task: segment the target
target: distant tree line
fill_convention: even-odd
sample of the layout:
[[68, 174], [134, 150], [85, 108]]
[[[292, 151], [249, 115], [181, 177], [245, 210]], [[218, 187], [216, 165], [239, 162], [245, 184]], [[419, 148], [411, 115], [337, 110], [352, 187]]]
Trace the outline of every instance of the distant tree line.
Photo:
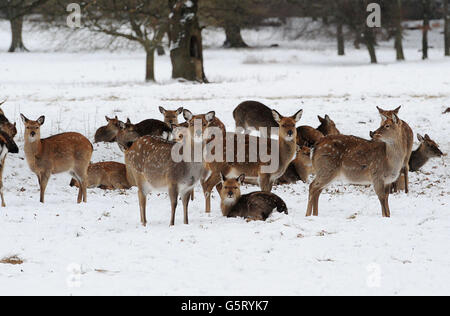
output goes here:
[[[211, 26], [224, 29], [225, 39], [223, 46], [227, 48], [244, 48], [249, 46], [242, 36], [241, 30], [271, 25], [275, 26], [284, 24], [287, 19], [294, 17], [310, 18], [314, 21], [321, 20], [323, 29], [332, 30], [332, 35], [336, 38], [338, 55], [345, 55], [346, 43], [351, 41], [355, 47], [366, 46], [372, 63], [377, 63], [376, 49], [378, 41], [393, 38], [397, 60], [404, 60], [403, 43], [404, 30], [402, 21], [422, 19], [420, 28], [422, 32], [422, 57], [427, 60], [429, 51], [428, 36], [432, 19], [444, 19], [444, 39], [445, 55], [450, 56], [450, 10], [448, 4], [449, 0], [268, 0], [80, 0], [82, 25], [94, 32], [104, 33], [117, 38], [122, 38], [139, 43], [146, 53], [146, 81], [155, 81], [154, 59], [155, 53], [164, 54], [163, 42], [165, 38], [169, 39], [173, 78], [181, 78], [191, 81], [207, 82], [203, 64], [202, 28]], [[67, 5], [78, 1], [72, 0], [0, 0], [0, 18], [10, 21], [12, 38], [9, 52], [27, 51], [22, 38], [24, 17], [33, 14], [45, 23], [67, 28]], [[380, 28], [368, 27], [366, 22], [368, 14], [367, 7], [372, 2], [380, 4], [382, 24]]]

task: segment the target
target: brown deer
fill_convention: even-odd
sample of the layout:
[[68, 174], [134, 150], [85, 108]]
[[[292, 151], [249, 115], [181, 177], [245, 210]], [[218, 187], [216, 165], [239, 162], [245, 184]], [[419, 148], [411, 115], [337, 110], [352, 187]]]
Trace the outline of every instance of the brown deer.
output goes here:
[[439, 149], [439, 145], [431, 139], [427, 133], [424, 137], [419, 134], [417, 135], [420, 145], [417, 150], [413, 151], [409, 163], [409, 167], [411, 172], [417, 172], [427, 163], [429, 159], [437, 157], [441, 157], [445, 154]]
[[240, 186], [243, 185], [245, 179], [245, 175], [241, 175], [239, 178], [228, 179], [222, 174], [222, 184], [220, 192], [221, 202], [221, 208], [223, 216], [231, 218], [234, 217], [239, 217], [251, 220], [256, 220], [265, 221], [275, 210], [280, 213], [288, 214], [288, 210], [286, 204], [281, 198], [274, 194], [269, 192], [255, 192], [241, 196]]
[[300, 181], [307, 183], [309, 176], [314, 173], [311, 158], [311, 148], [304, 146], [300, 147], [299, 145], [296, 158], [291, 162], [283, 176], [278, 179], [276, 183], [278, 185], [283, 185], [296, 183]]
[[[401, 174], [404, 178], [405, 193], [409, 194], [409, 163], [411, 156], [413, 147], [414, 139], [414, 134], [412, 130], [408, 124], [404, 121], [400, 119], [401, 133], [402, 137], [401, 140], [401, 144], [404, 149], [405, 155], [403, 159], [403, 166], [400, 177], [393, 184], [391, 190], [394, 192], [398, 192], [399, 183], [401, 180]], [[394, 115], [398, 116], [401, 106], [396, 109], [392, 111], [387, 111], [377, 107], [381, 117], [381, 125], [384, 125], [385, 120], [389, 118], [392, 119]]]
[[129, 148], [137, 139], [143, 136], [151, 136], [160, 137], [167, 140], [170, 136], [173, 130], [163, 122], [158, 120], [151, 119], [143, 121], [137, 124], [132, 124], [129, 118], [126, 123], [120, 122], [119, 125], [119, 130], [117, 135], [116, 140], [121, 150], [124, 151]]
[[308, 126], [301, 126], [297, 128], [297, 145], [302, 146], [310, 147], [311, 148], [321, 140], [324, 136], [324, 134], [316, 129], [312, 127]]
[[[272, 110], [272, 116], [279, 126], [279, 140], [263, 139], [263, 141], [267, 141], [267, 147], [272, 155], [271, 149], [273, 146], [278, 149], [278, 165], [275, 171], [270, 173], [263, 172], [274, 161], [264, 162], [260, 161], [262, 160], [258, 156], [255, 163], [250, 160], [250, 136], [246, 134], [244, 143], [245, 149], [245, 159], [241, 163], [238, 156], [238, 151], [234, 149], [234, 158], [232, 162], [228, 161], [226, 156], [227, 146], [225, 138], [223, 143], [224, 153], [223, 162], [215, 161], [205, 163], [205, 167], [209, 174], [207, 178], [202, 180], [202, 185], [206, 201], [206, 212], [209, 213], [211, 209], [211, 193], [213, 188], [220, 183], [221, 179], [220, 175], [221, 173], [229, 177], [245, 173], [250, 183], [257, 182], [263, 192], [271, 192], [274, 182], [284, 174], [288, 166], [295, 156], [297, 147], [296, 142], [297, 134], [296, 123], [302, 118], [303, 110], [301, 110], [291, 117], [284, 117], [274, 110]], [[238, 147], [237, 135], [234, 135], [234, 147]], [[260, 153], [260, 147], [256, 150]], [[258, 148], [259, 146], [261, 142], [258, 142]]]
[[[170, 224], [172, 227], [175, 223], [175, 214], [178, 202], [178, 196], [181, 195], [184, 211], [184, 223], [188, 225], [188, 208], [192, 190], [204, 173], [203, 162], [187, 161], [183, 160], [179, 162], [175, 161], [172, 155], [173, 147], [178, 143], [165, 140], [161, 138], [149, 136], [144, 136], [135, 141], [131, 147], [125, 153], [125, 159], [128, 171], [135, 180], [138, 187], [139, 200], [141, 217], [141, 222], [145, 227], [147, 223], [146, 214], [146, 196], [153, 190], [168, 190], [171, 203], [172, 214]], [[183, 136], [182, 141], [192, 149], [195, 145], [194, 142], [197, 136], [190, 132], [192, 129], [187, 129], [188, 132]], [[215, 117], [215, 113], [211, 111], [206, 117], [210, 123]]]
[[179, 125], [178, 116], [182, 114], [184, 109], [181, 107], [174, 111], [172, 110], [167, 110], [160, 106], [159, 109], [159, 110], [164, 117], [164, 122], [170, 127], [173, 125]]
[[320, 116], [318, 116], [318, 118], [321, 124], [317, 129], [320, 132], [325, 136], [339, 135], [341, 134], [339, 130], [337, 128], [335, 122], [328, 116], [330, 115], [325, 115], [324, 119]]
[[120, 125], [120, 121], [119, 121], [117, 116], [114, 118], [110, 118], [106, 115], [105, 118], [108, 123], [106, 126], [103, 126], [98, 129], [95, 134], [95, 143], [106, 142], [112, 143], [116, 141], [116, 139], [119, 129]]
[[31, 170], [37, 175], [40, 186], [40, 202], [44, 204], [44, 197], [49, 178], [53, 174], [68, 172], [80, 182], [80, 186], [77, 203], [87, 202], [87, 172], [93, 151], [93, 147], [87, 138], [78, 133], [66, 133], [55, 135], [45, 139], [41, 139], [40, 129], [45, 121], [45, 117], [41, 116], [37, 121], [28, 120], [22, 113], [21, 117], [25, 127], [24, 137], [25, 143], [24, 147], [26, 159]]
[[402, 143], [402, 124], [395, 113], [392, 118], [387, 118], [382, 126], [372, 134], [374, 140], [370, 141], [358, 137], [341, 135], [325, 137], [316, 147], [313, 154], [313, 166], [316, 173], [315, 179], [310, 186], [308, 206], [306, 216], [318, 216], [319, 212], [318, 204], [320, 194], [330, 183], [339, 178], [350, 184], [373, 184], [376, 193], [381, 203], [383, 217], [390, 217], [388, 198], [390, 193], [389, 186], [398, 178], [403, 165], [403, 159], [406, 151]]
[[[131, 188], [134, 185], [128, 181], [130, 180], [127, 178], [126, 165], [121, 163], [115, 162], [102, 162], [98, 163], [93, 163], [89, 165], [88, 169], [88, 173], [87, 188], [98, 188], [106, 190], [126, 190]], [[80, 186], [78, 181], [73, 177], [70, 184], [71, 187], [75, 186], [79, 188]]]
[[252, 128], [259, 130], [261, 128], [268, 128], [279, 127], [278, 123], [274, 119], [272, 113], [272, 109], [261, 103], [256, 101], [246, 101], [237, 106], [233, 113], [233, 116], [236, 124], [236, 128], [240, 128], [245, 130], [247, 133]]

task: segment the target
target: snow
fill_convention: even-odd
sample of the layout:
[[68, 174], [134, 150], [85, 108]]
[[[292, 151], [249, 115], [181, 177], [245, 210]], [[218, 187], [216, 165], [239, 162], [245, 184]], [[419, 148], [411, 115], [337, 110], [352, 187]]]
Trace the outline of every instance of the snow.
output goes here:
[[[367, 138], [370, 131], [377, 128], [380, 120], [375, 106], [394, 108], [402, 104], [401, 117], [409, 123], [416, 133], [429, 134], [447, 154], [450, 149], [448, 115], [441, 114], [450, 104], [450, 58], [444, 58], [440, 30], [432, 30], [430, 60], [420, 60], [420, 30], [407, 33], [405, 44], [406, 62], [396, 63], [393, 43], [381, 43], [378, 52], [380, 65], [369, 65], [366, 49], [355, 50], [349, 46], [345, 57], [336, 57], [334, 39], [285, 41], [278, 33], [266, 30], [244, 32], [245, 39], [252, 45], [267, 45], [267, 40], [279, 43], [281, 47], [272, 49], [224, 50], [217, 48], [223, 40], [216, 30], [205, 31], [205, 69], [210, 85], [180, 83], [170, 79], [170, 58], [157, 57], [157, 84], [144, 84], [145, 52], [124, 47], [115, 52], [84, 50], [84, 42], [73, 43], [56, 53], [47, 52], [40, 44], [47, 43], [62, 47], [50, 33], [30, 31], [24, 35], [27, 46], [34, 53], [6, 54], [9, 42], [8, 23], [1, 21], [0, 27], [0, 98], [9, 97], [3, 108], [8, 118], [18, 123], [20, 155], [8, 155], [4, 175], [4, 188], [7, 207], [0, 210], [0, 258], [16, 255], [25, 261], [22, 265], [0, 264], [0, 295], [30, 294], [89, 295], [113, 294], [210, 295], [295, 295], [330, 294], [381, 295], [450, 294], [449, 202], [450, 190], [449, 157], [431, 160], [420, 173], [411, 173], [411, 193], [407, 197], [403, 192], [390, 197], [392, 219], [382, 219], [378, 199], [371, 188], [335, 185], [322, 194], [319, 218], [305, 218], [308, 188], [304, 183], [274, 189], [288, 204], [289, 215], [274, 214], [267, 222], [246, 222], [240, 219], [226, 219], [221, 216], [219, 198], [214, 191], [211, 215], [204, 214], [204, 201], [199, 185], [195, 191], [195, 200], [190, 207], [190, 225], [182, 225], [182, 211], [179, 205], [175, 227], [169, 227], [170, 203], [166, 194], [152, 194], [148, 202], [149, 227], [143, 228], [140, 224], [136, 189], [125, 192], [88, 191], [88, 204], [76, 205], [77, 190], [69, 187], [70, 175], [52, 176], [46, 194], [46, 205], [40, 205], [37, 180], [24, 159], [21, 113], [32, 119], [47, 115], [41, 134], [46, 136], [65, 131], [77, 131], [93, 139], [96, 128], [105, 124], [104, 115], [117, 115], [123, 120], [129, 117], [133, 121], [161, 117], [157, 106], [173, 109], [183, 106], [198, 114], [214, 110], [231, 131], [235, 127], [231, 112], [242, 100], [255, 99], [274, 107], [282, 114], [291, 115], [302, 108], [305, 112], [300, 124], [318, 126], [317, 115], [329, 114], [342, 132]], [[124, 160], [116, 145], [94, 145], [93, 161]], [[258, 190], [250, 186], [243, 189], [245, 193]]]

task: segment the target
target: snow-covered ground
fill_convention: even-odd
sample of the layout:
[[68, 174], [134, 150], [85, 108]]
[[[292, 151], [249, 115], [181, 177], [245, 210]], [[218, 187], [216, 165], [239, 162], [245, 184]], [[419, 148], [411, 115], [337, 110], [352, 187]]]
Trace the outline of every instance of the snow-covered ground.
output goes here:
[[[450, 116], [441, 114], [450, 104], [450, 58], [443, 58], [440, 29], [435, 29], [431, 37], [433, 48], [428, 61], [420, 60], [418, 32], [409, 32], [405, 40], [407, 62], [396, 63], [392, 43], [381, 43], [378, 52], [380, 65], [369, 65], [366, 51], [349, 48], [346, 57], [336, 57], [334, 40], [316, 41], [301, 39], [295, 42], [283, 40], [280, 36], [247, 31], [243, 35], [254, 45], [263, 45], [268, 38], [282, 46], [271, 49], [225, 50], [217, 48], [222, 39], [211, 30], [206, 40], [211, 46], [205, 52], [205, 69], [211, 84], [206, 85], [178, 83], [170, 80], [170, 61], [167, 56], [157, 58], [157, 84], [144, 84], [144, 56], [140, 50], [130, 50], [71, 53], [69, 49], [56, 53], [43, 52], [41, 44], [48, 38], [44, 32], [27, 32], [24, 40], [33, 53], [23, 54], [0, 53], [0, 98], [9, 97], [3, 108], [7, 116], [18, 123], [20, 155], [8, 155], [4, 178], [7, 207], [0, 210], [0, 259], [17, 254], [25, 262], [21, 265], [0, 264], [0, 295], [27, 294], [97, 295], [104, 294], [224, 295], [293, 295], [334, 294], [377, 295], [450, 294], [450, 178], [448, 157], [432, 160], [421, 172], [411, 174], [411, 193], [407, 196], [403, 193], [391, 196], [392, 219], [382, 219], [378, 200], [372, 189], [335, 185], [322, 194], [320, 218], [305, 218], [308, 188], [303, 184], [275, 188], [275, 192], [286, 201], [290, 212], [288, 216], [276, 214], [264, 223], [221, 217], [218, 195], [214, 194], [212, 215], [205, 214], [200, 186], [196, 190], [196, 199], [190, 206], [190, 226], [182, 225], [182, 210], [178, 209], [176, 227], [169, 227], [169, 200], [166, 194], [154, 194], [149, 197], [148, 209], [149, 227], [140, 226], [136, 189], [125, 192], [88, 191], [88, 205], [76, 205], [77, 190], [69, 187], [70, 175], [52, 176], [47, 190], [45, 206], [40, 204], [37, 180], [24, 159], [21, 113], [32, 119], [45, 114], [47, 119], [42, 131], [44, 136], [65, 131], [80, 131], [92, 140], [96, 129], [105, 123], [104, 116], [116, 114], [123, 119], [130, 117], [132, 121], [160, 117], [158, 106], [174, 109], [183, 106], [199, 114], [214, 109], [230, 130], [234, 127], [231, 112], [239, 102], [255, 98], [290, 116], [302, 107], [305, 114], [300, 124], [318, 126], [317, 115], [329, 114], [343, 133], [366, 137], [380, 124], [375, 106], [392, 108], [402, 105], [401, 117], [411, 125], [415, 132], [427, 133], [440, 144], [443, 152], [450, 152]], [[94, 161], [112, 160], [123, 161], [123, 156], [116, 145], [95, 145]], [[0, 51], [5, 51], [9, 43], [8, 23], [0, 22]], [[249, 186], [244, 192], [258, 190]]]

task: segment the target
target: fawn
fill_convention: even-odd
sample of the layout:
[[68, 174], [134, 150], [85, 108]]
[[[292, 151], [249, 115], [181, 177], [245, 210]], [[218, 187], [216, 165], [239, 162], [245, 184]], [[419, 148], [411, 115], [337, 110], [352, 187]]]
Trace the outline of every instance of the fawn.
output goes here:
[[402, 124], [395, 113], [391, 118], [387, 118], [382, 126], [372, 134], [373, 140], [369, 141], [358, 137], [339, 135], [325, 137], [315, 148], [312, 159], [316, 176], [309, 189], [309, 198], [306, 216], [318, 216], [319, 212], [318, 206], [320, 193], [331, 183], [339, 178], [350, 184], [373, 184], [376, 193], [381, 203], [383, 217], [390, 217], [388, 198], [390, 193], [389, 186], [398, 178], [403, 165], [405, 149], [402, 143]]
[[112, 143], [116, 141], [116, 138], [119, 130], [120, 120], [119, 122], [117, 115], [116, 117], [112, 119], [107, 116], [105, 116], [105, 118], [108, 123], [106, 126], [103, 126], [98, 129], [95, 134], [95, 143], [106, 142]]
[[302, 118], [303, 110], [298, 111], [296, 114], [290, 117], [284, 117], [274, 110], [272, 110], [272, 115], [274, 120], [279, 126], [279, 140], [255, 138], [259, 140], [257, 152], [261, 152], [260, 147], [261, 143], [267, 141], [267, 147], [272, 155], [272, 147], [278, 148], [278, 164], [275, 171], [266, 174], [265, 170], [274, 161], [262, 162], [259, 155], [254, 163], [250, 158], [250, 139], [254, 136], [245, 135], [245, 141], [239, 145], [238, 135], [232, 135], [234, 141], [233, 146], [237, 147], [241, 145], [245, 147], [245, 158], [241, 161], [238, 155], [238, 151], [234, 150], [233, 157], [233, 161], [227, 161], [225, 154], [227, 151], [227, 141], [223, 140], [224, 158], [222, 162], [218, 161], [206, 162], [205, 167], [209, 172], [208, 178], [202, 179], [202, 185], [206, 201], [206, 212], [209, 213], [211, 209], [211, 195], [212, 189], [220, 183], [221, 179], [220, 175], [221, 173], [229, 177], [245, 173], [250, 183], [257, 182], [263, 192], [271, 192], [274, 182], [284, 174], [289, 164], [295, 156], [297, 147], [296, 142], [297, 134], [296, 123]]
[[418, 149], [412, 152], [411, 157], [409, 161], [409, 170], [413, 172], [419, 171], [428, 161], [431, 158], [437, 157], [441, 157], [444, 155], [440, 149], [438, 144], [432, 140], [427, 133], [424, 137], [419, 134], [417, 136], [420, 143]]
[[280, 127], [276, 121], [273, 117], [271, 109], [265, 105], [259, 102], [255, 101], [246, 101], [237, 106], [237, 108], [233, 111], [233, 115], [236, 125], [236, 129], [240, 128], [248, 132], [253, 128], [258, 130], [261, 128], [265, 128]]
[[314, 171], [312, 164], [311, 157], [311, 148], [304, 146], [300, 147], [299, 145], [296, 158], [291, 162], [283, 176], [277, 180], [277, 184], [280, 185], [291, 184], [300, 181], [307, 183], [309, 177]]
[[166, 110], [161, 106], [160, 105], [159, 110], [164, 117], [164, 122], [170, 127], [172, 127], [172, 125], [179, 125], [178, 116], [182, 114], [184, 109], [181, 107], [174, 111], [172, 110]]
[[325, 136], [340, 135], [340, 131], [336, 128], [335, 122], [328, 116], [330, 115], [325, 115], [324, 119], [320, 116], [318, 116], [318, 118], [321, 124], [317, 129], [320, 132]]
[[[398, 179], [393, 182], [391, 190], [394, 192], [398, 192], [399, 183], [401, 180], [401, 174], [404, 178], [405, 193], [409, 193], [409, 163], [411, 156], [413, 147], [414, 139], [414, 134], [412, 130], [408, 124], [404, 121], [400, 119], [401, 133], [401, 145], [403, 146], [405, 153], [403, 160], [403, 167], [400, 175]], [[387, 111], [377, 107], [381, 117], [381, 125], [383, 125], [387, 118], [391, 118], [392, 119], [394, 115], [398, 116], [401, 106], [396, 109], [392, 111]]]
[[[175, 225], [175, 214], [178, 202], [178, 196], [181, 195], [184, 211], [184, 224], [188, 224], [188, 210], [189, 202], [193, 188], [203, 175], [204, 173], [203, 163], [193, 160], [176, 162], [173, 158], [172, 153], [174, 146], [178, 143], [165, 140], [161, 138], [149, 136], [144, 136], [135, 141], [131, 147], [125, 151], [125, 159], [127, 170], [135, 180], [138, 187], [141, 221], [142, 225], [146, 226], [147, 222], [146, 215], [146, 196], [153, 190], [168, 190], [171, 203], [171, 226]], [[180, 140], [192, 149], [196, 145], [193, 143], [197, 140], [197, 135], [191, 134], [191, 129], [187, 129], [187, 133], [182, 138], [174, 137]], [[213, 112], [205, 116], [209, 123], [215, 118], [215, 113]], [[186, 114], [191, 112], [185, 110]], [[205, 146], [202, 141], [201, 146]]]
[[77, 203], [87, 202], [87, 172], [93, 151], [93, 146], [87, 138], [78, 133], [64, 133], [52, 136], [45, 139], [41, 139], [40, 130], [45, 121], [45, 117], [41, 116], [37, 121], [28, 120], [22, 113], [21, 117], [25, 127], [24, 137], [25, 143], [24, 147], [26, 159], [31, 170], [37, 175], [40, 186], [40, 202], [44, 204], [44, 197], [49, 178], [53, 174], [68, 172], [79, 181], [80, 186]]
[[[99, 188], [105, 190], [121, 190], [130, 189], [133, 185], [127, 177], [126, 165], [121, 163], [115, 162], [102, 162], [98, 163], [93, 163], [88, 166], [88, 171], [87, 188]], [[75, 186], [79, 188], [79, 182], [73, 177], [70, 184], [71, 187]]]
[[236, 179], [228, 179], [222, 174], [222, 184], [220, 192], [221, 202], [221, 209], [223, 216], [231, 218], [232, 217], [241, 217], [250, 220], [258, 220], [265, 221], [275, 210], [281, 213], [289, 214], [286, 204], [281, 198], [274, 194], [269, 192], [255, 192], [241, 196], [240, 186], [243, 185], [245, 179], [245, 175], [241, 175]]
[[139, 138], [143, 136], [150, 136], [161, 137], [167, 140], [171, 136], [172, 130], [168, 125], [161, 121], [152, 119], [145, 120], [137, 124], [132, 124], [129, 118], [126, 123], [120, 122], [119, 125], [119, 130], [117, 135], [116, 140], [121, 150], [124, 151], [129, 148]]

